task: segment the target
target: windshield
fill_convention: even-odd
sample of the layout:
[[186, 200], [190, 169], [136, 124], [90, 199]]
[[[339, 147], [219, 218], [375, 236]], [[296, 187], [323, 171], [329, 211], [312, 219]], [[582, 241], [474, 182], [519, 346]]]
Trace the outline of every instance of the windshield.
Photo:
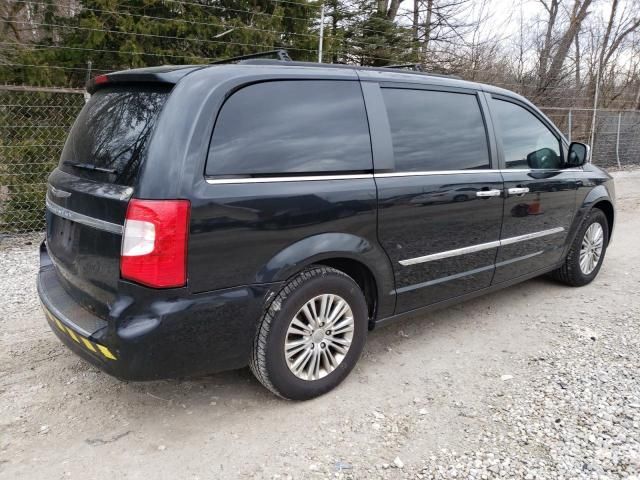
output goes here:
[[72, 128], [62, 153], [59, 169], [75, 175], [100, 181], [130, 186], [134, 184], [141, 164], [144, 160], [150, 136], [156, 119], [171, 90], [165, 87], [157, 88], [128, 86], [105, 88], [98, 91], [93, 95], [81, 111]]

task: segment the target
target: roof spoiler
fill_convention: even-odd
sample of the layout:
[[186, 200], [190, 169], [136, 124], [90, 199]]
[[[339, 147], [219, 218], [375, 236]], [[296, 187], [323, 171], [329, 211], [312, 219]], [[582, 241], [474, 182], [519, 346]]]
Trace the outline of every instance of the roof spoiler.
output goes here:
[[174, 85], [185, 76], [195, 70], [206, 67], [206, 65], [190, 65], [188, 66], [154, 67], [126, 70], [106, 74], [98, 75], [89, 80], [86, 85], [86, 89], [91, 95], [100, 88], [107, 86], [114, 85], [146, 83], [150, 83]]

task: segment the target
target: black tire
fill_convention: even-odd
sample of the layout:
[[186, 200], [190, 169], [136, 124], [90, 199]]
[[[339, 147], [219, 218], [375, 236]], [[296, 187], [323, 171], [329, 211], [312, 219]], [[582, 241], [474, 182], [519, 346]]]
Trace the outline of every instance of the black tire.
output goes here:
[[[282, 398], [293, 400], [305, 400], [319, 396], [329, 391], [342, 382], [354, 367], [362, 352], [368, 331], [368, 312], [366, 300], [358, 284], [345, 273], [329, 267], [315, 265], [306, 269], [291, 279], [269, 305], [258, 326], [250, 362], [250, 367], [255, 376], [265, 387]], [[353, 314], [354, 328], [350, 347], [339, 365], [330, 373], [321, 379], [307, 380], [299, 378], [289, 369], [285, 355], [284, 346], [290, 322], [305, 304], [315, 297], [324, 294], [338, 295], [347, 302]]]
[[[570, 286], [582, 286], [591, 282], [597, 275], [601, 267], [604, 260], [609, 239], [609, 235], [607, 218], [602, 210], [594, 208], [588, 214], [578, 230], [567, 255], [564, 264], [559, 268], [551, 273], [552, 277]], [[595, 223], [599, 223], [603, 231], [603, 241], [602, 252], [595, 268], [589, 274], [585, 274], [580, 267], [580, 252], [583, 239], [588, 228]]]

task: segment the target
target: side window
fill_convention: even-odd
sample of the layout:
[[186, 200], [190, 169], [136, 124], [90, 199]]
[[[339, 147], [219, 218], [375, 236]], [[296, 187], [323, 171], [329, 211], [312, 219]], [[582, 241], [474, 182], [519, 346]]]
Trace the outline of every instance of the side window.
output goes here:
[[384, 88], [382, 92], [389, 118], [396, 169], [400, 171], [432, 171], [478, 169], [490, 168], [489, 154], [486, 130], [476, 95], [438, 91]]
[[273, 81], [249, 85], [236, 92], [224, 103], [215, 125], [207, 160], [206, 175], [266, 175], [302, 173], [357, 172], [372, 170], [372, 159], [368, 126], [362, 94], [359, 84], [353, 81], [311, 81]]
[[562, 158], [559, 139], [535, 116], [523, 107], [507, 101], [492, 99], [491, 104], [491, 109], [499, 131], [499, 135], [502, 139], [504, 155], [507, 169], [512, 168], [557, 169], [562, 168], [564, 163]]

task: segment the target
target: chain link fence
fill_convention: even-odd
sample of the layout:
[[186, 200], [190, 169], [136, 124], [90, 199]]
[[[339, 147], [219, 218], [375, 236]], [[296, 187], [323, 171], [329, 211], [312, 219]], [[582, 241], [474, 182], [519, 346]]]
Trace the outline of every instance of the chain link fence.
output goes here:
[[0, 233], [23, 233], [44, 230], [44, 202], [47, 175], [56, 167], [68, 131], [84, 103], [83, 92], [79, 90], [36, 88], [27, 89], [0, 86]]
[[[35, 232], [44, 230], [44, 200], [47, 175], [57, 164], [66, 136], [85, 100], [83, 90], [0, 86], [0, 234]], [[594, 118], [593, 109], [576, 109], [549, 107], [542, 109], [571, 140], [592, 143], [594, 163], [607, 167], [640, 165], [640, 111], [597, 110]]]
[[597, 109], [594, 116], [594, 109], [576, 108], [542, 107], [544, 112], [563, 132], [570, 141], [578, 141], [592, 145], [592, 159], [595, 164], [608, 168], [614, 167], [621, 168], [634, 165], [640, 165], [640, 110], [623, 110]]

